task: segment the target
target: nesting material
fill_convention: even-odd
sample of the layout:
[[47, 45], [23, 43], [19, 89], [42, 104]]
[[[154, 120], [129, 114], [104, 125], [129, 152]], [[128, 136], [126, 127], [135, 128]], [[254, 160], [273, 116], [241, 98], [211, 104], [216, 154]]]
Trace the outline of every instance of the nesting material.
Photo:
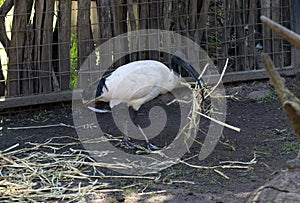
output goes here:
[[[132, 176], [108, 176], [104, 174], [107, 169], [125, 169], [129, 167], [128, 163], [105, 163], [97, 162], [92, 159], [87, 151], [71, 149], [74, 146], [80, 144], [80, 141], [72, 138], [74, 141], [70, 143], [62, 143], [60, 139], [65, 139], [65, 137], [52, 138], [43, 143], [26, 143], [30, 147], [18, 149], [18, 144], [10, 147], [0, 152], [0, 202], [21, 202], [26, 201], [33, 202], [56, 201], [67, 201], [72, 202], [85, 201], [87, 197], [90, 198], [102, 193], [121, 192], [132, 185], [126, 185], [116, 188], [112, 183], [111, 179], [138, 179], [154, 181], [158, 181], [160, 177], [150, 175]], [[179, 134], [183, 135], [186, 141], [199, 130], [199, 117], [203, 116], [209, 119], [213, 122], [236, 131], [240, 130], [239, 128], [229, 125], [210, 117], [210, 107], [204, 105], [202, 90], [204, 93], [204, 98], [211, 97], [217, 98], [220, 96], [214, 94], [216, 87], [220, 82], [225, 71], [225, 69], [215, 87], [203, 87], [203, 89], [189, 87], [192, 93], [192, 97], [191, 101], [177, 101], [191, 104], [191, 109], [188, 116], [188, 123], [180, 130]], [[229, 179], [220, 169], [248, 169], [251, 165], [256, 163], [255, 157], [251, 162], [240, 163], [236, 164], [235, 162], [222, 164], [218, 166], [200, 166], [188, 163], [187, 160], [171, 160], [163, 162], [153, 160], [153, 165], [147, 167], [157, 168], [159, 171], [162, 166], [175, 163], [184, 165], [195, 168], [208, 169], [213, 169], [217, 174]], [[163, 156], [164, 150], [146, 153], [157, 153]], [[38, 128], [36, 125], [32, 127]]]
[[[105, 176], [100, 168], [106, 166], [102, 163], [96, 162], [88, 156], [88, 154], [80, 150], [66, 150], [62, 153], [57, 152], [67, 146], [79, 144], [79, 139], [67, 145], [62, 144], [60, 139], [66, 138], [53, 138], [43, 143], [26, 143], [32, 147], [17, 149], [18, 145], [11, 146], [7, 150], [0, 151], [0, 202], [21, 202], [25, 201], [32, 202], [39, 202], [60, 200], [77, 202], [84, 200], [84, 198], [93, 196], [97, 194], [113, 192], [122, 192], [124, 188], [114, 188], [107, 179], [138, 179], [153, 180], [156, 178], [152, 176]], [[109, 167], [125, 167], [121, 164], [116, 164]]]
[[[179, 135], [183, 133], [185, 137], [185, 141], [186, 140], [190, 139], [193, 135], [193, 134], [198, 132], [199, 128], [200, 116], [204, 117], [208, 119], [212, 122], [235, 131], [240, 132], [240, 128], [231, 125], [218, 120], [210, 116], [212, 111], [211, 106], [208, 104], [205, 105], [205, 100], [208, 99], [218, 99], [223, 98], [223, 99], [227, 97], [226, 95], [219, 95], [217, 92], [215, 95], [215, 92], [222, 81], [224, 75], [226, 71], [228, 63], [229, 60], [227, 58], [225, 65], [219, 78], [217, 83], [213, 86], [211, 87], [205, 86], [200, 89], [196, 84], [192, 85], [194, 86], [188, 85], [192, 93], [192, 97], [191, 101], [185, 101], [175, 100], [169, 103], [170, 104], [176, 101], [178, 102], [191, 103], [191, 109], [188, 116], [188, 120], [189, 122], [183, 127], [179, 133]], [[205, 71], [208, 66], [209, 65], [206, 65], [203, 72], [205, 72]], [[199, 74], [202, 78], [203, 73]]]
[[[135, 187], [136, 184], [125, 183], [117, 188], [113, 184], [113, 180], [136, 179], [153, 182], [165, 182], [160, 173], [158, 176], [150, 175], [137, 176], [123, 175], [105, 175], [106, 168], [117, 168], [128, 167], [121, 163], [112, 164], [107, 166], [106, 163], [96, 162], [83, 150], [65, 149], [65, 146], [71, 147], [73, 145], [64, 145], [61, 141], [66, 137], [58, 137], [50, 139], [43, 143], [27, 143], [30, 147], [20, 149], [16, 149], [17, 144], [0, 152], [0, 202], [42, 202], [53, 201], [76, 202], [86, 202], [86, 198], [93, 199], [102, 194], [118, 192], [123, 192], [128, 188]], [[188, 163], [189, 160], [197, 156], [193, 156], [178, 162], [192, 168], [213, 170], [217, 174], [227, 179], [231, 178], [224, 174], [226, 173], [219, 170], [228, 169], [249, 170], [256, 161], [256, 157], [254, 153], [254, 158], [248, 162], [232, 161], [220, 162], [220, 165], [212, 166], [202, 166]], [[178, 182], [188, 184], [194, 184], [193, 182], [182, 180], [172, 180], [170, 184]], [[139, 193], [139, 195], [143, 195], [160, 193], [160, 191], [147, 192]], [[75, 140], [72, 144], [75, 145], [79, 144], [79, 140]], [[58, 153], [59, 150], [63, 150], [63, 152]]]

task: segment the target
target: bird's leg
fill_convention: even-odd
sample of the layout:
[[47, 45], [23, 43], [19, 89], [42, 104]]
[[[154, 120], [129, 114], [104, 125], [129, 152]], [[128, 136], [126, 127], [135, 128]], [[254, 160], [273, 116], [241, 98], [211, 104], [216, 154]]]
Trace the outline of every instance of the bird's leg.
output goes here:
[[128, 121], [124, 122], [124, 127], [123, 125], [124, 131], [124, 135], [122, 141], [118, 142], [115, 146], [120, 146], [122, 144], [126, 145], [125, 146], [125, 148], [130, 149], [134, 149], [136, 148], [136, 144], [130, 141], [129, 140], [127, 126], [127, 122]]
[[146, 135], [143, 131], [141, 127], [138, 123], [138, 118], [137, 120], [138, 112], [139, 111], [136, 111], [130, 107], [130, 109], [132, 113], [132, 117], [133, 117], [132, 119], [133, 123], [137, 126], [141, 133], [144, 137], [145, 139], [146, 147], [150, 150], [157, 150], [161, 149], [161, 148], [154, 145], [149, 142], [149, 140]]
[[149, 142], [149, 140], [146, 135], [143, 131], [141, 127], [139, 127], [141, 126], [137, 124], [137, 126], [144, 137], [145, 138], [146, 146], [149, 150], [157, 150], [161, 149], [161, 148], [154, 145]]
[[129, 110], [129, 114], [132, 121], [137, 127], [138, 124], [138, 111], [135, 111], [130, 105]]

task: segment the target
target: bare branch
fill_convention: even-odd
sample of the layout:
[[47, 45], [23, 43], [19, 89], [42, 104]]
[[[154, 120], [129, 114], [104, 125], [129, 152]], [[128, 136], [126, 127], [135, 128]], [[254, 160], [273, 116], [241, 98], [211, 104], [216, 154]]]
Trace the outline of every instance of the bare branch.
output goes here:
[[5, 22], [5, 17], [10, 10], [12, 9], [14, 2], [13, 0], [6, 0], [2, 5], [0, 8], [0, 41], [5, 48], [6, 50], [9, 45], [10, 41], [6, 33]]
[[261, 54], [261, 55], [264, 66], [275, 89], [275, 90], [279, 97], [285, 110], [287, 116], [299, 140], [300, 140], [300, 100], [291, 92], [287, 89], [282, 79], [277, 71], [276, 72], [275, 66], [268, 54], [264, 53]]
[[7, 15], [7, 14], [12, 8], [14, 4], [14, 1], [12, 0], [6, 0], [2, 5], [0, 8], [0, 17], [3, 17]]
[[271, 29], [277, 33], [286, 40], [288, 41], [297, 47], [300, 48], [300, 35], [299, 35], [292, 31], [277, 23], [265, 16], [261, 16], [260, 19], [264, 24], [265, 24]]

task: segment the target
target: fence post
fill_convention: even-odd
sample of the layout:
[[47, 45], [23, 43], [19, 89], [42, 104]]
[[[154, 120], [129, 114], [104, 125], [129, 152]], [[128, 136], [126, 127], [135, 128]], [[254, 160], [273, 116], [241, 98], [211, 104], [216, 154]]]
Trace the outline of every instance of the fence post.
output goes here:
[[[291, 0], [290, 3], [290, 12], [291, 20], [290, 18], [291, 26], [291, 30], [292, 30], [297, 33], [300, 34], [300, 11], [299, 13], [300, 7], [300, 1], [296, 0]], [[295, 48], [297, 47], [292, 46], [291, 53], [291, 66], [295, 68], [297, 76], [298, 77], [300, 78], [300, 48]]]

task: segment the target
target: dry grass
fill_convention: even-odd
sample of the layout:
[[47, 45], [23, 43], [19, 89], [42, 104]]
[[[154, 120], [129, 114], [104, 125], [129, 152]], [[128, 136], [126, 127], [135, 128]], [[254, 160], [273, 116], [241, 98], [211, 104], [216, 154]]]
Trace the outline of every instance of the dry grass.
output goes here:
[[[228, 63], [228, 59], [227, 58], [225, 65], [217, 83], [213, 86], [212, 87], [204, 86], [201, 90], [197, 85], [193, 85], [196, 87], [192, 88], [191, 85], [188, 85], [192, 93], [192, 99], [189, 101], [182, 101], [174, 100], [173, 102], [178, 101], [176, 102], [180, 102], [191, 103], [191, 108], [188, 117], [189, 122], [182, 128], [179, 134], [184, 134], [185, 136], [185, 140], [187, 140], [191, 137], [198, 132], [199, 128], [200, 116], [204, 117], [217, 124], [235, 131], [240, 132], [240, 128], [233, 126], [218, 120], [210, 116], [212, 110], [210, 105], [204, 105], [205, 101], [205, 99], [209, 98], [217, 100], [222, 98], [223, 99], [227, 97], [226, 95], [221, 95], [217, 92], [215, 94], [216, 90], [222, 81], [224, 75], [226, 71]], [[204, 68], [203, 72], [205, 72], [206, 68]], [[204, 66], [208, 68], [208, 65]], [[199, 75], [203, 75], [203, 73]]]
[[[57, 152], [67, 146], [61, 142], [65, 137], [50, 139], [44, 143], [26, 143], [32, 147], [14, 150], [18, 145], [13, 146], [5, 150], [0, 152], [0, 196], [1, 202], [29, 201], [30, 202], [58, 200], [73, 201], [79, 201], [91, 195], [102, 193], [123, 191], [123, 188], [116, 189], [105, 179], [136, 179], [155, 180], [154, 176], [105, 176], [100, 169], [106, 164], [96, 162], [82, 150], [73, 150], [72, 148], [62, 153]], [[69, 147], [79, 144], [79, 140], [73, 142], [68, 144]], [[121, 164], [118, 166], [117, 164], [110, 167], [125, 167]]]
[[[150, 175], [132, 176], [109, 176], [105, 174], [106, 168], [111, 169], [125, 169], [132, 166], [130, 164], [122, 163], [103, 163], [94, 161], [90, 156], [88, 152], [83, 150], [73, 150], [74, 146], [80, 144], [80, 141], [73, 138], [73, 142], [64, 143], [60, 142], [67, 137], [56, 137], [50, 139], [43, 143], [25, 143], [30, 147], [19, 149], [18, 144], [0, 152], [0, 198], [1, 202], [18, 202], [27, 201], [31, 202], [48, 201], [67, 201], [71, 202], [86, 201], [86, 198], [94, 197], [102, 193], [121, 192], [133, 186], [128, 184], [117, 187], [112, 184], [112, 180], [125, 179], [140, 179], [150, 181], [160, 181], [160, 177]], [[218, 124], [238, 131], [239, 129], [209, 117], [209, 107], [204, 109], [201, 92], [213, 98], [216, 87], [205, 87], [201, 90], [198, 88], [191, 88], [192, 94], [192, 101], [177, 101], [191, 103], [191, 109], [188, 116], [188, 121], [178, 134], [184, 135], [186, 141], [198, 131], [199, 121], [200, 116], [205, 116]], [[218, 169], [249, 169], [250, 166], [256, 163], [255, 157], [249, 162], [235, 162], [221, 163], [217, 166], [199, 166], [188, 163], [188, 160], [195, 157], [191, 157], [185, 160], [164, 159], [167, 163], [157, 160], [152, 161], [158, 166], [150, 166], [158, 169], [163, 165], [182, 164], [193, 168], [210, 169], [214, 170], [218, 174], [229, 180], [229, 177]], [[152, 152], [140, 148], [148, 153], [155, 153], [161, 156], [165, 156], [163, 150]], [[103, 141], [110, 142], [109, 138]], [[31, 126], [25, 126], [26, 130]], [[40, 126], [43, 128], [52, 126]], [[37, 126], [32, 126], [32, 128], [37, 128]], [[14, 130], [23, 128], [21, 127]]]
[[[19, 149], [15, 149], [18, 145], [13, 146], [0, 152], [0, 198], [1, 202], [33, 202], [56, 201], [76, 202], [80, 201], [87, 202], [86, 198], [91, 199], [96, 198], [101, 194], [117, 192], [125, 193], [129, 188], [137, 186], [130, 181], [123, 182], [122, 186], [116, 187], [112, 180], [137, 179], [149, 182], [158, 183], [163, 181], [160, 175], [156, 176], [148, 175], [135, 176], [123, 175], [105, 175], [106, 168], [116, 168], [126, 167], [123, 163], [111, 165], [106, 165], [106, 163], [95, 162], [85, 151], [71, 149], [67, 150], [63, 148], [79, 144], [79, 140], [75, 140], [67, 145], [62, 143], [60, 139], [67, 139], [64, 137], [55, 137], [43, 143], [26, 143], [31, 147]], [[202, 166], [190, 164], [187, 161], [195, 157], [190, 157], [189, 159], [183, 160], [179, 160], [179, 163], [193, 168], [202, 169], [208, 169], [213, 171], [227, 179], [230, 178], [218, 169], [243, 169], [248, 170], [256, 161], [255, 156], [250, 162], [244, 162], [228, 161], [216, 166]], [[155, 194], [157, 192], [152, 190], [151, 194]], [[185, 184], [191, 184], [189, 180]], [[176, 183], [176, 179], [172, 182]], [[147, 194], [142, 193], [140, 195]], [[58, 151], [63, 150], [63, 152]]]

